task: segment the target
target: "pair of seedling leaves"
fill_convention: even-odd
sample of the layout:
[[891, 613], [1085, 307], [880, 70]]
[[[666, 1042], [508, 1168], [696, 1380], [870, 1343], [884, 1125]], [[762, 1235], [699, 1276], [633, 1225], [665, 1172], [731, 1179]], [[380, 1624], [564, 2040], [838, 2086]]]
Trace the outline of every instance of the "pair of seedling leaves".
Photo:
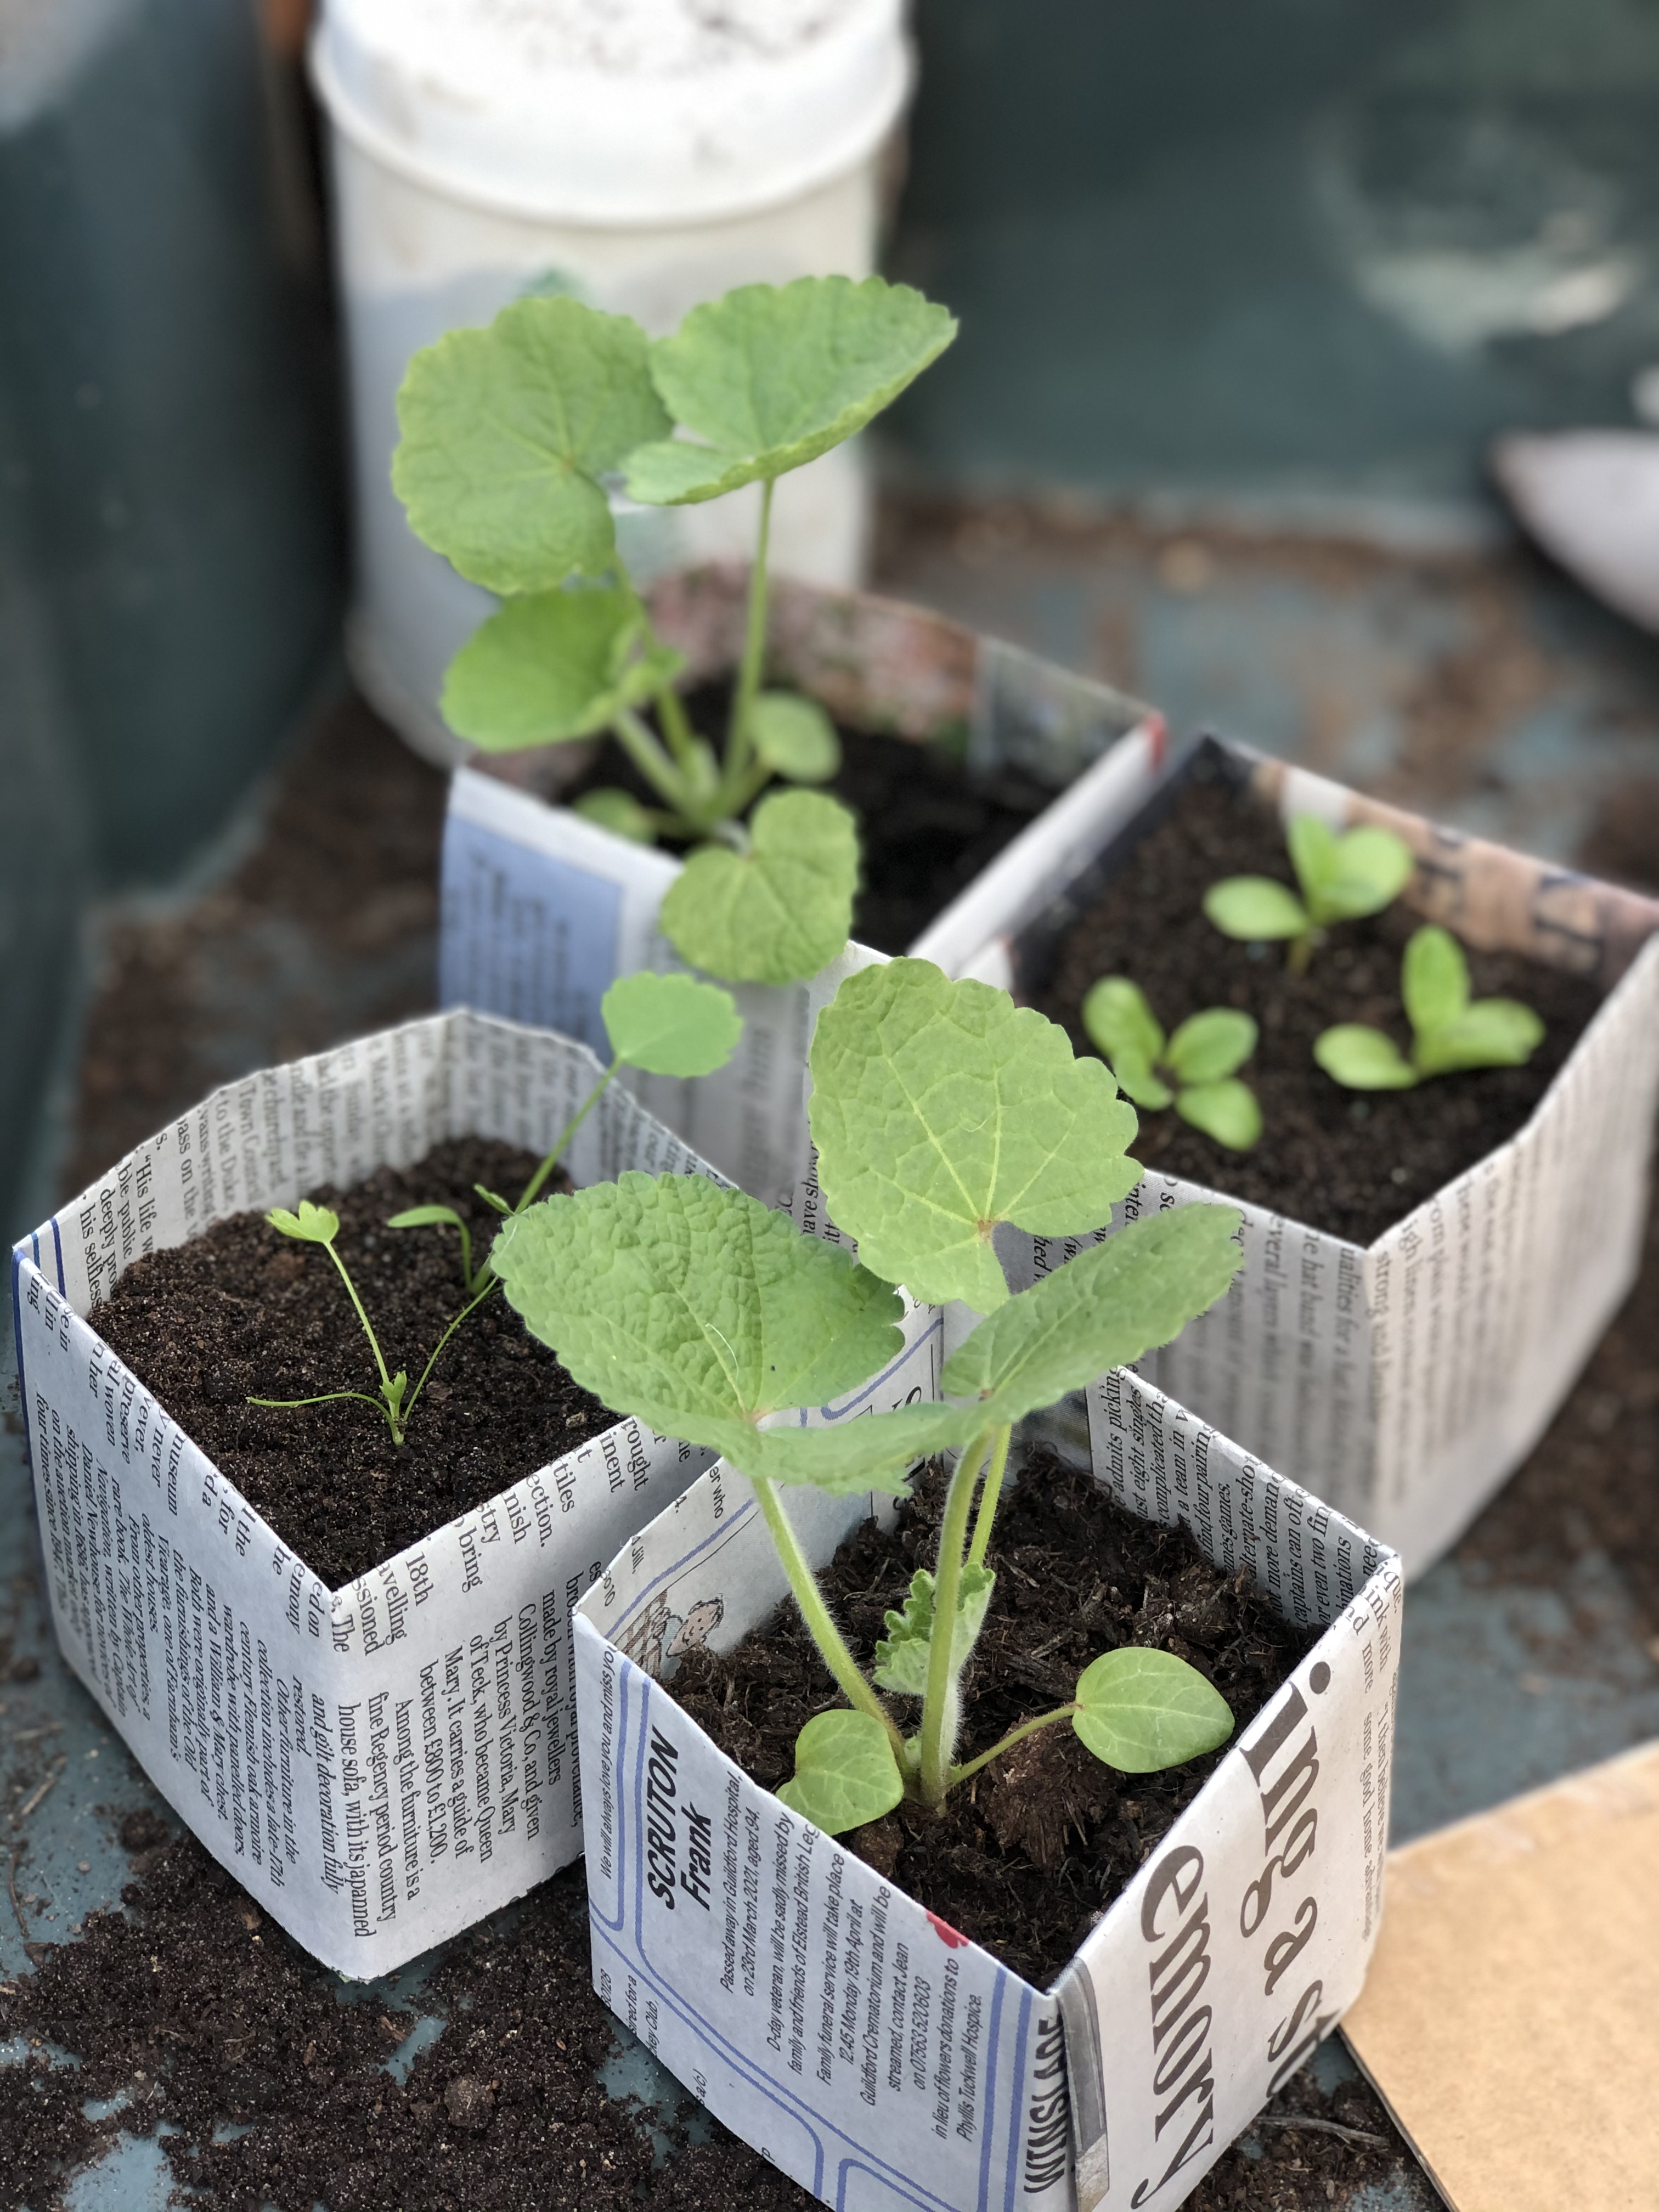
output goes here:
[[[951, 316], [908, 287], [830, 277], [744, 287], [691, 311], [674, 334], [652, 343], [634, 321], [566, 298], [519, 300], [485, 329], [453, 331], [415, 356], [398, 398], [401, 434], [392, 477], [414, 531], [465, 576], [507, 599], [451, 663], [443, 698], [444, 716], [459, 736], [492, 752], [612, 732], [663, 806], [649, 809], [620, 789], [588, 794], [578, 810], [624, 836], [703, 839], [664, 902], [661, 925], [690, 964], [732, 981], [803, 981], [836, 956], [848, 936], [859, 854], [852, 816], [826, 793], [799, 788], [770, 794], [744, 823], [750, 805], [775, 775], [799, 787], [828, 782], [839, 767], [839, 742], [822, 707], [793, 694], [763, 690], [769, 515], [775, 482], [852, 436], [896, 398], [955, 337]], [[647, 505], [695, 504], [758, 481], [763, 500], [746, 629], [723, 757], [690, 725], [674, 685], [684, 659], [658, 639], [618, 554], [608, 490], [619, 482], [630, 499]], [[640, 717], [655, 704], [661, 738]]]
[[[931, 963], [904, 958], [854, 972], [818, 1021], [811, 1050], [811, 1123], [824, 1201], [858, 1252], [799, 1233], [788, 1218], [706, 1179], [633, 1174], [548, 1201], [504, 1226], [492, 1254], [509, 1300], [576, 1379], [609, 1406], [713, 1451], [749, 1477], [808, 1627], [851, 1708], [817, 1716], [803, 1732], [786, 1802], [830, 1832], [878, 1817], [907, 1795], [931, 1805], [1006, 1745], [964, 1765], [953, 1762], [960, 1682], [992, 1591], [986, 1555], [1012, 1424], [1172, 1337], [1226, 1290], [1238, 1263], [1237, 1208], [1192, 1204], [1124, 1227], [1012, 1297], [993, 1241], [1002, 1223], [1042, 1236], [1088, 1236], [1140, 1178], [1127, 1152], [1137, 1120], [1100, 1060], [1075, 1059], [1062, 1030], [986, 985], [949, 981]], [[919, 1457], [959, 1451], [944, 1513], [938, 1564], [889, 1618], [873, 1684], [862, 1674], [830, 1617], [788, 1520], [778, 1489], [803, 1482], [835, 1493], [900, 1492]], [[1108, 1653], [1083, 1673], [1073, 1700], [1015, 1734], [1066, 1720], [1094, 1753], [1129, 1771], [1152, 1771], [1224, 1741], [1232, 1717], [1212, 1685], [1172, 1655], [1136, 1649]], [[896, 1285], [923, 1303], [960, 1300], [986, 1316], [945, 1366], [942, 1388], [951, 1401], [806, 1425], [805, 1408], [834, 1407], [898, 1358], [903, 1305]], [[878, 1692], [924, 1698], [919, 1729], [905, 1735]], [[968, 1524], [980, 1475], [985, 1480], [970, 1546]]]

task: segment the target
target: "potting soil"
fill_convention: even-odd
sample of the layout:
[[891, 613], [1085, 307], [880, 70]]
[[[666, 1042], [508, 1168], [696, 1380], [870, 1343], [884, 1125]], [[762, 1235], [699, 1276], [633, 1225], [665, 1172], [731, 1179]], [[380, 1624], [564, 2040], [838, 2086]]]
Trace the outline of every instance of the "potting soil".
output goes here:
[[[229, 1217], [193, 1240], [137, 1261], [91, 1318], [111, 1347], [302, 1560], [335, 1589], [611, 1426], [617, 1417], [571, 1380], [550, 1349], [529, 1335], [497, 1289], [456, 1330], [415, 1407], [400, 1448], [377, 1407], [351, 1398], [291, 1409], [249, 1404], [250, 1396], [295, 1399], [336, 1390], [377, 1391], [374, 1358], [338, 1273], [324, 1249], [285, 1237], [254, 1211]], [[534, 1156], [502, 1143], [468, 1137], [439, 1145], [408, 1170], [381, 1169], [345, 1193], [323, 1188], [307, 1194], [340, 1214], [337, 1243], [393, 1373], [406, 1369], [411, 1389], [446, 1328], [465, 1302], [459, 1234], [451, 1227], [389, 1231], [387, 1218], [417, 1204], [447, 1204], [469, 1220], [475, 1265], [487, 1249], [498, 1218], [475, 1192], [478, 1182], [514, 1201], [538, 1164]]]
[[1364, 1245], [1385, 1230], [1522, 1128], [1601, 1001], [1594, 983], [1515, 954], [1468, 951], [1474, 995], [1519, 998], [1545, 1021], [1545, 1038], [1527, 1065], [1439, 1076], [1410, 1091], [1358, 1093], [1339, 1086], [1312, 1059], [1313, 1042], [1325, 1028], [1350, 1021], [1382, 1028], [1407, 1052], [1412, 1041], [1400, 1000], [1401, 956], [1420, 918], [1397, 902], [1378, 916], [1334, 925], [1302, 975], [1289, 971], [1282, 945], [1250, 946], [1223, 936], [1200, 911], [1205, 890], [1228, 875], [1267, 875], [1295, 887], [1280, 829], [1268, 816], [1218, 780], [1194, 780], [1180, 792], [1169, 816], [1137, 843], [1121, 872], [1066, 934], [1033, 1003], [1066, 1030], [1079, 1053], [1095, 1051], [1080, 1022], [1083, 1000], [1097, 978], [1122, 974], [1140, 986], [1167, 1033], [1203, 1009], [1226, 1006], [1250, 1013], [1260, 1028], [1255, 1058], [1239, 1072], [1260, 1101], [1264, 1132], [1252, 1152], [1232, 1152], [1182, 1121], [1175, 1110], [1142, 1111], [1133, 1153], [1146, 1167], [1217, 1189]]
[[[1319, 1635], [1285, 1622], [1244, 1571], [1230, 1577], [1209, 1565], [1186, 1531], [1143, 1522], [1117, 1506], [1091, 1476], [1036, 1451], [1017, 1487], [1006, 1495], [988, 1560], [998, 1577], [983, 1631], [964, 1683], [961, 1760], [988, 1749], [1019, 1723], [1070, 1699], [1084, 1666], [1121, 1644], [1168, 1650], [1193, 1664], [1223, 1692], [1241, 1727], [1265, 1705]], [[1126, 1776], [1099, 1763], [1064, 1723], [1040, 1732], [951, 1795], [938, 1814], [906, 1806], [843, 1838], [884, 1875], [1035, 1984], [1046, 1988], [1215, 1770], [1221, 1751], [1159, 1774]], [[674, 1700], [757, 1781], [773, 1789], [793, 1771], [795, 1737], [805, 1722], [839, 1698], [793, 1603], [780, 1608], [728, 1655], [688, 1654], [671, 1685]], [[860, 1662], [871, 1664], [887, 1607], [897, 1606], [916, 1567], [933, 1565], [945, 1485], [933, 1471], [888, 1533], [869, 1522], [842, 1546], [822, 1582]]]

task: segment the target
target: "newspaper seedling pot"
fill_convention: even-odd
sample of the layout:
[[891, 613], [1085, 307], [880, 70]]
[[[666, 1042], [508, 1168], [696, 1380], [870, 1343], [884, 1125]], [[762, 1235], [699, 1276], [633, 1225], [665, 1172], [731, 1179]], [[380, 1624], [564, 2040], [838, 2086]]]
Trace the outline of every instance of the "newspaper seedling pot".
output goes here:
[[[65, 1656], [161, 1791], [206, 1846], [285, 1929], [327, 1965], [356, 1978], [386, 1972], [544, 1879], [581, 1851], [568, 1610], [618, 1542], [708, 1465], [709, 1455], [626, 1419], [336, 1590], [324, 1586], [100, 1339], [94, 1309], [132, 1262], [245, 1209], [288, 1204], [322, 1182], [349, 1185], [383, 1165], [410, 1165], [441, 1140], [471, 1133], [545, 1151], [602, 1073], [586, 1047], [465, 1012], [423, 1019], [227, 1085], [136, 1151], [14, 1249], [13, 1283], [21, 1390], [54, 1626]], [[624, 1170], [713, 1172], [614, 1085], [574, 1136], [565, 1164], [578, 1185]]]
[[[1097, 1480], [1137, 1516], [1187, 1528], [1212, 1565], [1251, 1568], [1286, 1618], [1326, 1630], [1047, 1991], [1026, 1983], [750, 1780], [673, 1702], [670, 1624], [721, 1608], [715, 1648], [731, 1649], [786, 1595], [786, 1583], [746, 1483], [720, 1462], [634, 1540], [576, 1607], [576, 1670], [595, 1984], [601, 1996], [722, 2121], [822, 2200], [837, 2206], [1170, 2212], [1357, 1995], [1376, 1932], [1388, 1822], [1401, 1579], [1396, 1556], [1129, 1372], [1111, 1371], [1087, 1394], [1091, 1457]], [[791, 1513], [815, 1566], [824, 1565], [871, 1503], [796, 1492]]]
[[[444, 844], [440, 999], [577, 1036], [604, 1051], [599, 1001], [617, 975], [684, 965], [655, 924], [680, 862], [608, 832], [556, 803], [585, 768], [588, 748], [562, 744], [479, 758], [453, 777]], [[814, 696], [843, 724], [890, 735], [896, 744], [944, 743], [957, 750], [967, 776], [1014, 766], [1059, 793], [1110, 748], [1121, 745], [1151, 767], [1163, 758], [1164, 723], [1140, 703], [921, 609], [775, 578], [769, 629], [771, 680]], [[809, 1151], [801, 1086], [811, 1019], [826, 994], [814, 985], [733, 987], [746, 1025], [739, 1050], [725, 1070], [692, 1083], [627, 1077], [650, 1109], [732, 1179], [769, 1204], [805, 1174]], [[652, 595], [652, 616], [662, 637], [686, 656], [688, 683], [717, 677], [736, 665], [742, 649], [747, 572], [718, 564], [664, 580]], [[933, 958], [932, 945], [980, 934], [980, 878], [970, 884], [910, 949]]]
[[[1480, 950], [1510, 950], [1595, 981], [1607, 994], [1523, 1129], [1364, 1247], [1242, 1200], [1165, 1174], [1149, 1173], [1113, 1219], [1218, 1195], [1243, 1206], [1245, 1261], [1229, 1296], [1140, 1365], [1149, 1380], [1376, 1533], [1417, 1573], [1443, 1553], [1526, 1455], [1547, 1425], [1638, 1274], [1659, 1072], [1659, 902], [1441, 827], [1276, 761], [1208, 738], [1168, 764], [1127, 745], [1102, 762], [1000, 856], [979, 883], [972, 913], [932, 933], [932, 955], [950, 975], [976, 975], [1027, 1000], [1043, 985], [1060, 939], [1167, 811], [1183, 781], [1205, 758], [1252, 802], [1284, 817], [1312, 811], [1339, 827], [1378, 823], [1406, 839], [1419, 865], [1404, 902]], [[1066, 1253], [1028, 1239], [1026, 1259], [1041, 1273]], [[1062, 1424], [1080, 1449], [1080, 1410]]]

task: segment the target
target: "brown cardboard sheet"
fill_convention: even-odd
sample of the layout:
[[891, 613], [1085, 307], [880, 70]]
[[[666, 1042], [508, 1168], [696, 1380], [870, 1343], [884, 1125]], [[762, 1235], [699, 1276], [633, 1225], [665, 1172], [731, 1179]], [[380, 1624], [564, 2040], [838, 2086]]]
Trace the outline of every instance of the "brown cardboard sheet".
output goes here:
[[1652, 2212], [1659, 2204], [1659, 1743], [1644, 1747], [1400, 1848], [1388, 1860], [1383, 1923], [1365, 1988], [1342, 2024], [1351, 2047], [1455, 2212]]

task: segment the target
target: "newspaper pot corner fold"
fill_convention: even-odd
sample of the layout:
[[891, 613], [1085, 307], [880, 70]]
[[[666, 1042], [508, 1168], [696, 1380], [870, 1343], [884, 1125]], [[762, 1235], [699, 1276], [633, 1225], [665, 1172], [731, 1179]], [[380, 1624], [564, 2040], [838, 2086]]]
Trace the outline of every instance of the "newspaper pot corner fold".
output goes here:
[[[1397, 1557], [1133, 1375], [1115, 1371], [1087, 1394], [1095, 1475], [1133, 1513], [1187, 1528], [1214, 1565], [1249, 1566], [1287, 1619], [1325, 1630], [1047, 1991], [1030, 1985], [757, 1784], [675, 1705], [668, 1653], [675, 1622], [719, 1617], [713, 1641], [727, 1649], [763, 1620], [787, 1589], [746, 1484], [720, 1462], [629, 1544], [576, 1607], [574, 1633], [594, 1978], [599, 1995], [719, 2118], [801, 2185], [835, 2206], [1172, 2212], [1274, 2090], [1300, 2066], [1358, 1993], [1376, 1933], [1387, 1832], [1402, 1583]], [[800, 1492], [791, 1504], [808, 1556], [822, 1566], [871, 1504]]]
[[[1220, 1197], [1243, 1207], [1244, 1263], [1229, 1296], [1139, 1365], [1149, 1379], [1272, 1465], [1371, 1528], [1418, 1573], [1449, 1547], [1537, 1442], [1637, 1276], [1659, 1085], [1659, 902], [1444, 828], [1284, 763], [1206, 735], [1163, 763], [1125, 745], [1088, 770], [1056, 808], [1012, 841], [981, 879], [972, 915], [948, 920], [921, 948], [952, 976], [975, 975], [1026, 1000], [1041, 988], [1060, 942], [1194, 773], [1215, 772], [1267, 811], [1317, 814], [1337, 828], [1378, 823], [1406, 839], [1419, 864], [1403, 900], [1479, 949], [1511, 951], [1595, 979], [1607, 994], [1523, 1129], [1364, 1247], [1176, 1176], [1152, 1172], [1114, 1213], [1114, 1227], [1146, 1210]], [[1066, 1255], [1060, 1241], [1025, 1240], [1028, 1261], [1040, 1273]], [[1060, 1425], [1074, 1448], [1081, 1416], [1074, 1407]]]
[[[607, 1052], [599, 1003], [612, 979], [641, 968], [684, 965], [656, 925], [661, 902], [681, 865], [551, 803], [579, 771], [582, 749], [560, 744], [477, 759], [453, 776], [444, 842], [440, 1000], [556, 1029]], [[888, 735], [896, 744], [947, 742], [960, 750], [968, 776], [1015, 767], [1060, 794], [1105, 752], [1123, 750], [1150, 766], [1163, 760], [1164, 722], [1142, 703], [928, 611], [874, 597], [777, 579], [770, 587], [769, 679], [814, 696], [842, 722]], [[692, 1084], [632, 1074], [623, 1078], [659, 1117], [732, 1179], [769, 1204], [805, 1174], [809, 1151], [801, 1085], [811, 1019], [834, 969], [809, 986], [734, 986], [746, 1028], [730, 1066]], [[698, 682], [734, 667], [742, 651], [747, 571], [734, 564], [716, 564], [665, 578], [651, 594], [659, 633], [686, 657], [688, 680]], [[912, 949], [925, 952], [935, 933], [981, 935], [981, 875], [968, 884]], [[1036, 818], [1042, 824], [1064, 813], [1063, 798]]]
[[[708, 1465], [710, 1456], [627, 1419], [334, 1591], [295, 1555], [99, 1337], [94, 1308], [131, 1263], [245, 1209], [288, 1204], [322, 1182], [350, 1185], [382, 1165], [410, 1165], [441, 1139], [472, 1133], [544, 1152], [602, 1073], [590, 1051], [566, 1038], [464, 1012], [430, 1017], [226, 1085], [143, 1146], [14, 1249], [13, 1283], [21, 1391], [53, 1620], [64, 1653], [162, 1794], [216, 1858], [314, 1956], [356, 1979], [386, 1972], [522, 1893], [580, 1854], [569, 1609], [619, 1542]], [[574, 1139], [566, 1164], [578, 1184], [624, 1170], [714, 1172], [615, 1085]]]

